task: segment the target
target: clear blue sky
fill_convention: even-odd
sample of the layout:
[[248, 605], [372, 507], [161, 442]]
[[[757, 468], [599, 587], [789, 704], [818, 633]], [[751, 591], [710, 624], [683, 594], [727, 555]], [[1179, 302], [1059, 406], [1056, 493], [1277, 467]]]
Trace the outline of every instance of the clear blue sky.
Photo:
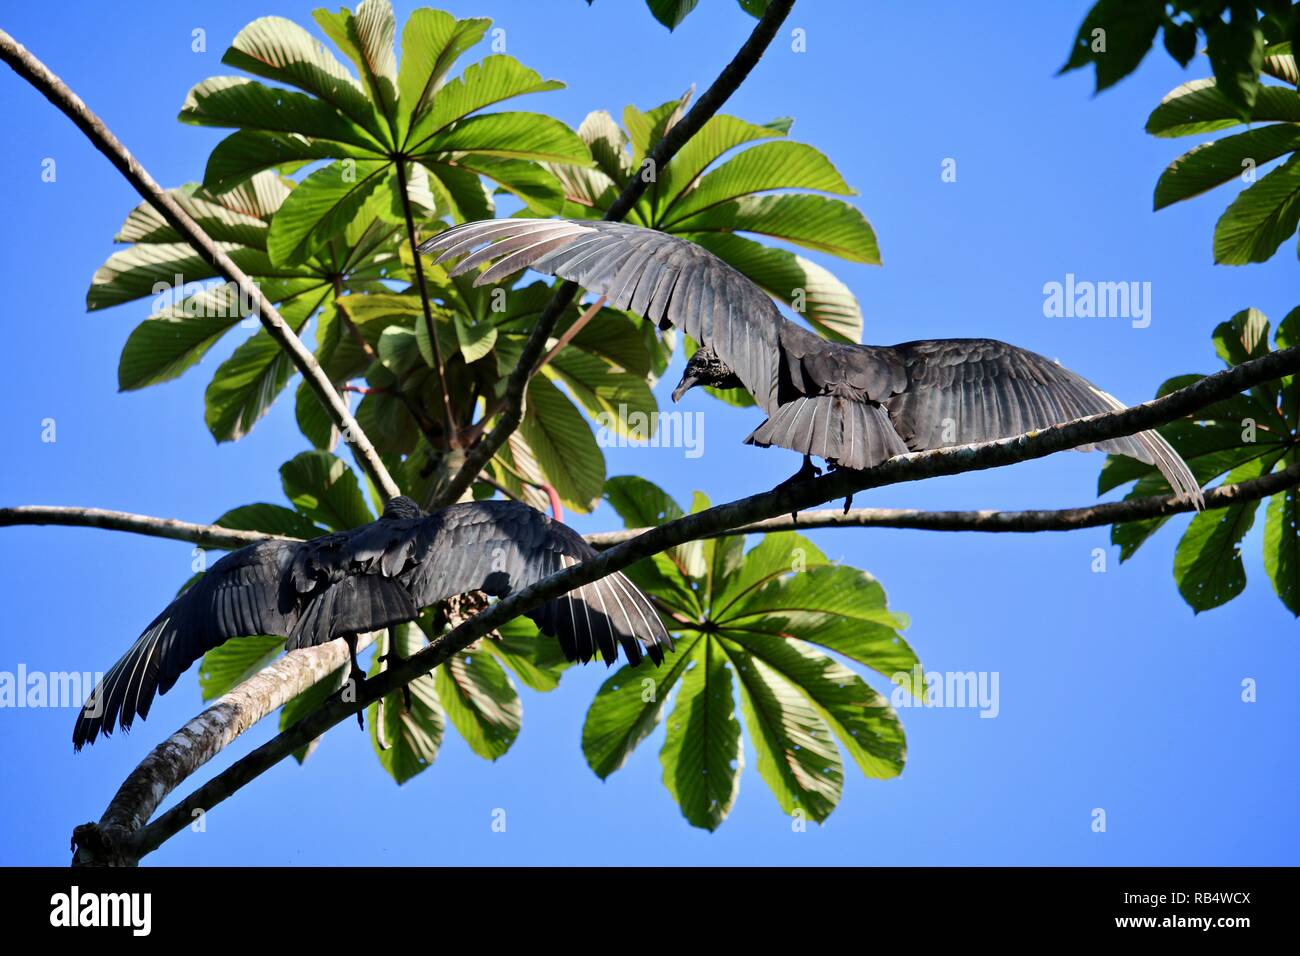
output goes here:
[[[479, 759], [451, 732], [436, 766], [399, 790], [375, 763], [368, 738], [349, 723], [335, 728], [304, 767], [285, 762], [209, 815], [206, 834], [183, 833], [148, 859], [159, 864], [383, 863], [1288, 864], [1300, 862], [1296, 624], [1266, 584], [1258, 525], [1244, 544], [1249, 589], [1227, 607], [1196, 617], [1177, 595], [1170, 569], [1180, 518], [1121, 568], [1105, 529], [1029, 537], [877, 530], [822, 531], [815, 540], [831, 556], [872, 571], [913, 622], [908, 637], [929, 670], [998, 671], [1002, 711], [995, 720], [957, 709], [904, 710], [910, 761], [901, 779], [878, 783], [850, 773], [842, 803], [825, 826], [796, 835], [748, 761], [734, 814], [714, 835], [688, 827], [660, 783], [659, 732], [605, 784], [586, 768], [578, 745], [583, 716], [604, 669], [572, 670], [549, 696], [524, 691], [525, 725], [515, 748], [494, 765]], [[726, 109], [753, 122], [793, 115], [793, 137], [824, 149], [853, 186], [880, 239], [884, 268], [829, 263], [861, 299], [869, 342], [972, 335], [1002, 338], [1056, 357], [1129, 402], [1148, 398], [1167, 376], [1216, 368], [1208, 333], [1235, 311], [1253, 304], [1276, 321], [1297, 303], [1292, 242], [1266, 266], [1213, 267], [1210, 233], [1231, 189], [1153, 215], [1150, 195], [1158, 172], [1185, 145], [1144, 135], [1145, 115], [1177, 82], [1209, 73], [1202, 61], [1185, 74], [1160, 50], [1121, 86], [1093, 99], [1090, 73], [1054, 78], [1088, 3], [803, 3], [787, 25], [807, 30], [806, 54], [780, 40]], [[59, 113], [7, 70], [0, 72], [6, 147], [0, 154], [7, 367], [0, 431], [0, 503], [88, 504], [207, 522], [239, 503], [282, 500], [276, 467], [305, 446], [283, 399], [243, 442], [215, 446], [202, 423], [204, 385], [240, 337], [234, 334], [180, 381], [130, 394], [116, 393], [117, 354], [147, 303], [86, 315], [84, 291], [137, 195]], [[163, 3], [150, 0], [125, 12], [103, 4], [8, 7], [0, 23], [72, 85], [164, 185], [198, 179], [220, 132], [183, 126], [173, 119], [193, 82], [229, 71], [218, 60], [244, 23], [273, 12], [312, 26], [307, 2]], [[106, 670], [189, 575], [190, 545], [93, 530], [0, 529], [1, 670]], [[754, 25], [731, 1], [707, 1], [671, 36], [634, 0], [456, 0], [441, 5], [460, 15], [489, 15], [505, 29], [509, 54], [569, 86], [527, 102], [576, 126], [589, 109], [656, 105], [695, 83], [704, 88]], [[66, 863], [71, 827], [99, 815], [119, 782], [152, 745], [199, 709], [197, 679], [188, 673], [137, 731], [72, 754], [72, 710], [0, 710], [0, 863]], [[693, 396], [684, 407], [707, 412], [704, 457], [654, 449], [609, 449], [609, 474], [642, 473], [684, 500], [697, 487], [719, 500], [768, 488], [798, 465], [793, 455], [739, 446], [757, 416]], [[1093, 502], [1101, 455], [1061, 454], [1045, 461], [863, 494], [858, 504], [936, 508], [1060, 507]], [[1151, 281], [1154, 321], [1144, 330], [1117, 319], [1044, 319], [1042, 286], [1070, 272], [1083, 279]], [[219, 768], [272, 733], [265, 722], [215, 762]], [[606, 506], [575, 524], [584, 532], [618, 525]], [[1258, 703], [1240, 703], [1241, 680], [1258, 680]], [[208, 53], [190, 52], [192, 28], [207, 29]], [[41, 443], [41, 419], [56, 418], [58, 443]], [[1096, 547], [1108, 548], [1108, 573], [1089, 570]], [[1090, 831], [1094, 807], [1107, 809], [1108, 832]], [[941, 162], [957, 159], [958, 182], [940, 182]], [[40, 181], [43, 158], [57, 159], [57, 182]], [[492, 833], [491, 812], [507, 809], [508, 832]], [[665, 406], [676, 370], [656, 390]]]

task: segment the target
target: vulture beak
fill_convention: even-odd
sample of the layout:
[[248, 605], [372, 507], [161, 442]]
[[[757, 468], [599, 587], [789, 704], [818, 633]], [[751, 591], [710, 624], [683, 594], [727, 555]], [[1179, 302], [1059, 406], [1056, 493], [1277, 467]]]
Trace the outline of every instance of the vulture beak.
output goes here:
[[687, 370], [683, 375], [677, 386], [673, 390], [671, 397], [674, 403], [678, 402], [688, 390], [698, 384], [698, 378]]

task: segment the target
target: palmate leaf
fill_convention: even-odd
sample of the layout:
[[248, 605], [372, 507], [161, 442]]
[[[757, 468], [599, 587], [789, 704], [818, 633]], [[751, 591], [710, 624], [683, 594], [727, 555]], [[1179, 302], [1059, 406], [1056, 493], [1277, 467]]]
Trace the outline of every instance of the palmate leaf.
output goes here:
[[[1270, 473], [1292, 462], [1300, 423], [1300, 403], [1290, 375], [1278, 383], [1267, 383], [1198, 411], [1192, 420], [1177, 421], [1159, 430], [1182, 455], [1203, 487], [1223, 475], [1227, 484], [1244, 481]], [[1243, 591], [1247, 581], [1239, 549], [1240, 543], [1253, 524], [1260, 501], [1246, 501], [1195, 515], [1176, 549], [1174, 572], [1180, 593], [1196, 613], [1222, 605]], [[1295, 520], [1293, 489], [1275, 494], [1269, 503], [1264, 536], [1264, 564], [1280, 600], [1296, 614], [1296, 556], [1300, 549]], [[1228, 368], [1268, 353], [1269, 320], [1258, 310], [1246, 308], [1215, 328], [1212, 337], [1216, 353]], [[1136, 481], [1126, 499], [1169, 493], [1168, 486], [1153, 467], [1124, 457], [1110, 456], [1099, 477], [1099, 493]], [[1170, 519], [1163, 517], [1112, 525], [1110, 541], [1120, 547], [1121, 561], [1127, 560]], [[1278, 327], [1274, 345], [1288, 348], [1300, 323], [1300, 309], [1293, 310]], [[1158, 397], [1199, 380], [1200, 375], [1184, 375], [1167, 380], [1158, 391]]]
[[558, 642], [541, 634], [531, 620], [519, 616], [497, 629], [498, 638], [485, 641], [482, 646], [499, 660], [524, 684], [534, 690], [545, 692], [557, 687], [564, 671], [571, 665], [565, 658]]
[[517, 737], [522, 721], [522, 704], [511, 679], [489, 651], [479, 648], [456, 654], [434, 672], [439, 696], [447, 715], [473, 751], [486, 759], [495, 760], [507, 751]]
[[693, 648], [690, 661], [680, 683], [674, 708], [668, 722], [668, 731], [660, 753], [664, 784], [692, 825], [713, 831], [718, 827], [730, 812], [738, 795], [744, 760], [741, 726], [734, 712], [732, 674], [714, 641], [700, 639]]
[[198, 673], [201, 696], [205, 703], [224, 695], [244, 680], [266, 667], [279, 655], [283, 647], [284, 639], [276, 636], [254, 636], [234, 639], [206, 652], [201, 660]]
[[[281, 733], [320, 708], [330, 696], [342, 688], [348, 673], [348, 667], [342, 666], [284, 704], [280, 710], [279, 727]], [[314, 752], [322, 738], [316, 737], [292, 753], [295, 759], [300, 765]]]
[[546, 476], [559, 494], [565, 505], [581, 512], [590, 512], [599, 498], [605, 482], [604, 456], [585, 420], [569, 399], [544, 376], [533, 378], [527, 388], [525, 413], [518, 432], [531, 450]]
[[1278, 247], [1295, 233], [1300, 220], [1300, 156], [1294, 156], [1239, 194], [1217, 222], [1214, 234], [1214, 255], [1216, 263], [1237, 265], [1265, 261], [1271, 257]]
[[299, 511], [333, 531], [348, 530], [374, 520], [362, 494], [355, 474], [343, 460], [326, 451], [304, 451], [280, 467], [280, 474], [285, 495]]
[[1248, 168], [1257, 167], [1300, 148], [1300, 125], [1286, 124], [1273, 124], [1200, 145], [1176, 159], [1159, 178], [1155, 189], [1154, 208], [1158, 210], [1175, 202], [1194, 197], [1243, 175]]
[[[738, 792], [743, 755], [734, 697], [738, 689], [745, 726], [758, 757], [757, 768], [785, 812], [821, 821], [836, 807], [843, 788], [842, 746], [865, 775], [883, 779], [900, 774], [906, 757], [903, 730], [890, 704], [855, 673], [815, 647], [815, 643], [860, 662], [917, 690], [921, 665], [898, 632], [907, 626], [907, 617], [889, 609], [881, 585], [863, 571], [830, 564], [820, 550], [796, 533], [766, 535], [747, 555], [742, 536], [699, 542], [698, 559], [680, 564], [668, 559], [640, 562], [627, 572], [673, 615], [664, 622], [679, 634], [677, 651], [652, 675], [624, 668], [604, 683], [589, 710], [583, 733], [583, 749], [590, 766], [602, 778], [623, 765], [637, 745], [659, 724], [672, 691], [677, 691], [660, 756], [665, 786], [693, 825], [715, 830], [730, 812]], [[607, 495], [629, 527], [660, 523], [682, 515], [681, 506], [644, 478], [618, 477], [607, 482]], [[708, 507], [707, 499], [697, 494], [693, 509]]]
[[[401, 690], [392, 692], [368, 707], [367, 719], [374, 748], [380, 763], [400, 786], [433, 764], [442, 745], [445, 727], [445, 718], [433, 675], [424, 675], [409, 683], [411, 704], [408, 708]], [[408, 622], [389, 629], [372, 664], [370, 676], [376, 676], [386, 668], [387, 662], [378, 659], [392, 652], [404, 658], [418, 652], [424, 645], [423, 635], [418, 625]]]
[[[753, 233], [857, 262], [879, 264], [881, 255], [873, 228], [857, 209], [840, 199], [812, 192], [851, 196], [854, 192], [827, 157], [809, 145], [774, 138], [785, 136], [789, 122], [754, 124], [726, 115], [712, 118], [658, 175], [627, 221], [679, 235], [701, 245], [749, 277], [774, 298], [794, 308], [814, 328], [834, 341], [856, 342], [861, 340], [862, 315], [855, 297], [842, 282], [822, 266], [785, 249], [767, 246], [739, 234]], [[603, 110], [589, 114], [578, 132], [596, 159], [597, 169], [552, 166], [570, 198], [562, 212], [565, 217], [598, 218], [617, 193], [617, 189], [682, 110], [688, 96], [643, 113], [630, 105], [624, 112], [625, 134]]]

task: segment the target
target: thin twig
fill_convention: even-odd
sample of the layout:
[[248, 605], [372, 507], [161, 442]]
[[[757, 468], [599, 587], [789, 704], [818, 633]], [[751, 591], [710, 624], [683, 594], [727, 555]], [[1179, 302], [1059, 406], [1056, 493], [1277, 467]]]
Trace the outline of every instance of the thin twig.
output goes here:
[[[1069, 448], [1115, 439], [1164, 424], [1265, 381], [1300, 371], [1300, 347], [1292, 347], [1246, 362], [1142, 405], [1069, 422], [1022, 436], [898, 456], [866, 472], [842, 471], [700, 511], [667, 523], [513, 593], [368, 682], [354, 701], [335, 694], [319, 709], [221, 772], [141, 830], [137, 822], [149, 818], [171, 788], [136, 785], [134, 772], [123, 785], [98, 825], [87, 824], [77, 830], [88, 853], [134, 862], [191, 823], [194, 809], [210, 810], [267, 769], [362, 708], [432, 670], [488, 632], [558, 596], [677, 545], [795, 512], [865, 489], [931, 477], [986, 469], [1038, 458]], [[211, 748], [187, 745], [175, 759], [186, 759], [186, 769], [171, 773], [168, 780], [180, 780], [212, 756]]]
[[537, 364], [533, 371], [533, 375], [538, 374], [542, 368], [552, 362], [555, 358], [600, 311], [606, 303], [606, 295], [601, 295], [558, 339], [555, 344]]
[[[621, 221], [632, 209], [652, 180], [656, 181], [672, 157], [714, 115], [754, 68], [793, 6], [795, 0], [771, 0], [766, 11], [744, 44], [686, 116], [669, 130], [650, 152], [641, 170], [633, 174], [604, 215], [605, 221]], [[520, 424], [527, 385], [558, 319], [577, 294], [577, 286], [572, 281], [560, 282], [526, 342], [518, 363], [507, 380], [503, 406], [492, 431], [481, 435], [469, 450], [459, 470], [439, 491], [433, 502], [435, 508], [457, 501]]]
[[304, 345], [259, 288], [150, 175], [84, 102], [40, 61], [6, 32], [0, 29], [0, 57], [75, 123], [166, 222], [180, 233], [200, 257], [255, 304], [255, 310], [269, 335], [284, 349], [322, 403], [328, 415], [352, 447], [359, 462], [385, 499], [401, 493], [374, 447], [311, 352]]

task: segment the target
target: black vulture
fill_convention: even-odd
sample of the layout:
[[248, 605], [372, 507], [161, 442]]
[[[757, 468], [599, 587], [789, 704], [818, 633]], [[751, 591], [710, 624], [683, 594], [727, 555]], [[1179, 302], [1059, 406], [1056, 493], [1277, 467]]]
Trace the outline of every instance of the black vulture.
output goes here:
[[[354, 675], [361, 680], [355, 654], [355, 635], [418, 618], [421, 609], [455, 595], [477, 590], [498, 598], [597, 554], [573, 529], [525, 505], [505, 500], [456, 504], [426, 516], [412, 499], [401, 495], [390, 500], [378, 520], [354, 529], [305, 541], [267, 540], [225, 555], [159, 615], [91, 693], [76, 722], [72, 741], [77, 750], [112, 730], [115, 722], [128, 731], [136, 715], [146, 718], [155, 694], [166, 693], [187, 668], [207, 651], [239, 636], [280, 635], [289, 651], [341, 638], [348, 640]], [[640, 663], [642, 650], [658, 664], [673, 643], [650, 601], [622, 573], [615, 573], [547, 602], [529, 614], [543, 633], [557, 637], [568, 660], [590, 661], [597, 652], [611, 665], [620, 644], [630, 664]]]
[[[808, 456], [819, 456], [835, 467], [863, 470], [901, 453], [1015, 436], [1069, 420], [1124, 408], [1121, 402], [1078, 375], [1041, 355], [992, 339], [937, 339], [878, 346], [833, 343], [786, 319], [766, 293], [740, 272], [691, 241], [652, 229], [605, 221], [511, 219], [467, 223], [451, 228], [420, 245], [423, 253], [440, 253], [437, 263], [461, 257], [453, 276], [490, 261], [475, 284], [493, 283], [525, 267], [571, 280], [606, 299], [612, 308], [631, 311], [664, 328], [680, 328], [699, 345], [672, 397], [676, 400], [693, 386], [744, 387], [768, 417], [745, 441], [760, 446], [777, 445], [803, 453], [806, 461], [797, 478], [815, 472]], [[1201, 505], [1199, 484], [1178, 453], [1154, 430], [1078, 448], [1130, 456], [1158, 468], [1176, 493]]]

